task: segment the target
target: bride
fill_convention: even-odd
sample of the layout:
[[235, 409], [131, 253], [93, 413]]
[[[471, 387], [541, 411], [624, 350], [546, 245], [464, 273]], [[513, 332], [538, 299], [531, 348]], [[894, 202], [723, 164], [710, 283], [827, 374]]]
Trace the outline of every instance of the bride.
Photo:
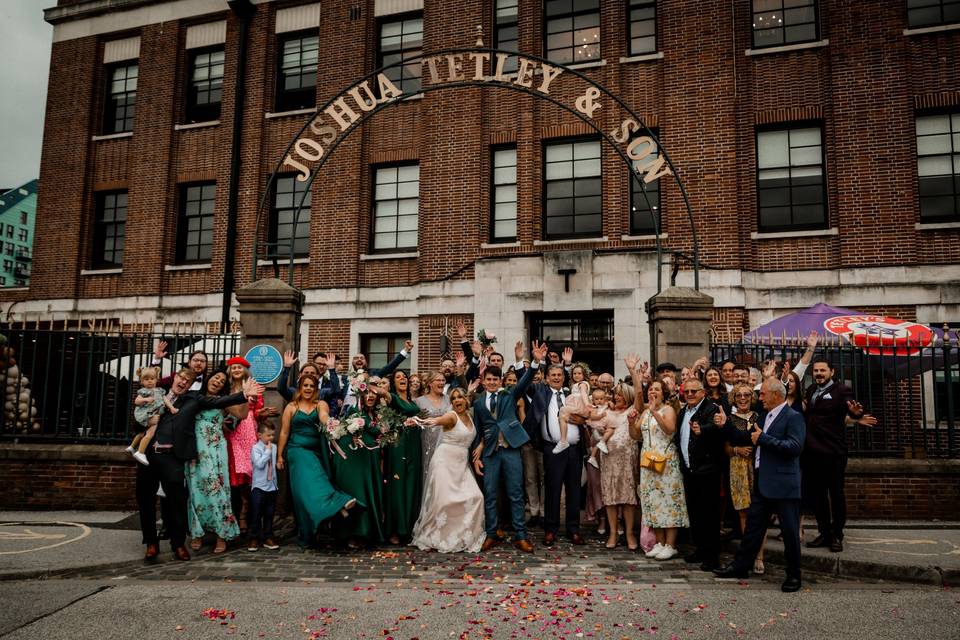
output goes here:
[[419, 424], [441, 427], [439, 443], [430, 461], [426, 476], [420, 514], [413, 530], [412, 544], [424, 550], [435, 549], [441, 552], [479, 552], [485, 539], [483, 496], [469, 466], [469, 447], [474, 439], [476, 429], [468, 412], [469, 404], [464, 389], [456, 388], [449, 392], [453, 410], [439, 417], [425, 420]]

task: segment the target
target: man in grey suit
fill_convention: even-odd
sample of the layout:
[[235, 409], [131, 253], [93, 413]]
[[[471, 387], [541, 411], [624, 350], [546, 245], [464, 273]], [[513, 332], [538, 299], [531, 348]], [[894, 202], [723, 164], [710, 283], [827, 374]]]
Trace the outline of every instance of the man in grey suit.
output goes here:
[[[761, 387], [760, 397], [764, 410], [760, 417], [760, 422], [751, 433], [741, 432], [728, 423], [725, 430], [732, 445], [755, 445], [754, 468], [754, 485], [748, 515], [746, 530], [733, 562], [726, 567], [713, 572], [719, 577], [747, 578], [764, 539], [770, 517], [774, 513], [778, 514], [783, 537], [786, 565], [786, 578], [781, 587], [783, 592], [795, 592], [801, 588], [799, 523], [801, 488], [800, 455], [804, 446], [806, 427], [803, 416], [787, 405], [785, 386], [775, 378], [766, 378]], [[721, 408], [715, 420], [718, 424], [726, 421]]]
[[498, 367], [492, 366], [486, 368], [483, 374], [484, 393], [478, 395], [473, 404], [476, 434], [473, 446], [473, 461], [475, 472], [483, 478], [486, 539], [481, 550], [486, 551], [502, 542], [497, 535], [498, 523], [498, 513], [497, 502], [501, 475], [504, 480], [507, 495], [511, 505], [511, 519], [515, 533], [514, 546], [524, 552], [533, 552], [533, 546], [527, 538], [525, 518], [523, 467], [520, 448], [531, 439], [517, 417], [517, 402], [524, 394], [539, 367], [546, 357], [547, 345], [534, 342], [532, 350], [533, 362], [515, 386], [509, 390], [502, 389], [502, 372]]

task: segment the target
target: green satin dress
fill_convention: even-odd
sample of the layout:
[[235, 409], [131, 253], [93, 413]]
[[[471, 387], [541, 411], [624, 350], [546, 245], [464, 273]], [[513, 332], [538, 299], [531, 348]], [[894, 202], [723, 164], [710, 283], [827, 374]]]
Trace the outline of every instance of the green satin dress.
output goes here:
[[[341, 539], [354, 538], [377, 544], [384, 540], [383, 529], [383, 511], [381, 463], [381, 452], [376, 439], [378, 432], [372, 425], [372, 417], [361, 413], [367, 423], [361, 437], [363, 445], [357, 446], [353, 445], [353, 436], [345, 435], [337, 441], [343, 456], [336, 452], [333, 456], [334, 481], [340, 489], [356, 497], [366, 508], [351, 510], [349, 518], [341, 524], [337, 523], [334, 527], [334, 534]], [[347, 415], [340, 418], [344, 423], [358, 414], [354, 407]]]
[[[316, 408], [309, 413], [297, 410], [292, 418], [285, 454], [298, 530], [298, 543], [304, 546], [314, 544], [320, 524], [334, 516], [352, 499], [351, 495], [339, 490], [332, 484], [327, 472], [328, 464], [327, 459], [328, 443], [318, 430], [318, 416]], [[362, 510], [364, 500], [358, 496], [356, 510]]]
[[[395, 534], [402, 538], [411, 536], [420, 510], [423, 488], [422, 443], [420, 429], [416, 427], [404, 428], [397, 445], [384, 448], [384, 483], [385, 529], [388, 536]], [[417, 416], [421, 410], [416, 404], [403, 399], [394, 393], [392, 397], [391, 406], [397, 412], [407, 416]]]

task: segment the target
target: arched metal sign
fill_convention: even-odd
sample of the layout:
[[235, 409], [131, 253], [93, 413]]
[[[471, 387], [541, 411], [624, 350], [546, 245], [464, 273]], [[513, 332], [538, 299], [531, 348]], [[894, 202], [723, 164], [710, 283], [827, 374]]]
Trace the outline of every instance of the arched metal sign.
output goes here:
[[[522, 92], [553, 103], [586, 123], [611, 145], [629, 168], [632, 181], [639, 185], [648, 209], [653, 212], [645, 185], [666, 176], [673, 176], [685, 204], [693, 246], [694, 286], [699, 291], [699, 245], [688, 195], [668, 154], [660, 146], [657, 136], [647, 128], [640, 117], [618, 97], [577, 70], [534, 55], [483, 47], [479, 39], [477, 48], [452, 48], [423, 54], [375, 70], [330, 100], [308, 119], [291, 141], [274, 169], [258, 207], [251, 278], [256, 279], [261, 242], [259, 232], [264, 209], [279, 174], [297, 171], [297, 181], [305, 182], [303, 194], [295, 206], [293, 229], [299, 220], [301, 210], [316, 177], [334, 150], [369, 118], [409, 97], [434, 91], [466, 87], [492, 87]], [[387, 71], [409, 64], [420, 64], [423, 71], [420, 90], [406, 95], [388, 78]], [[604, 108], [606, 102], [618, 106], [626, 115], [612, 131], [604, 131], [594, 119], [596, 113]], [[662, 251], [659, 217], [653, 214], [657, 259], [657, 292], [662, 290]], [[568, 103], [551, 94], [552, 90], [570, 82], [569, 77], [579, 84], [575, 99]], [[294, 244], [290, 241], [288, 279], [293, 287]], [[517, 72], [504, 74], [504, 65], [509, 57], [517, 57]], [[571, 88], [564, 85], [564, 94]]]

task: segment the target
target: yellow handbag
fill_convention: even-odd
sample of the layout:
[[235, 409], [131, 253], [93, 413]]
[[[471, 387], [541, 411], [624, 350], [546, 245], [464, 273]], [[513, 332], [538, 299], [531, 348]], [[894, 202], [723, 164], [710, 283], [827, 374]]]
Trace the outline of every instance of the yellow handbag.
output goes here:
[[642, 453], [640, 464], [641, 468], [646, 468], [655, 473], [660, 474], [665, 470], [667, 458], [664, 456], [648, 450]]

